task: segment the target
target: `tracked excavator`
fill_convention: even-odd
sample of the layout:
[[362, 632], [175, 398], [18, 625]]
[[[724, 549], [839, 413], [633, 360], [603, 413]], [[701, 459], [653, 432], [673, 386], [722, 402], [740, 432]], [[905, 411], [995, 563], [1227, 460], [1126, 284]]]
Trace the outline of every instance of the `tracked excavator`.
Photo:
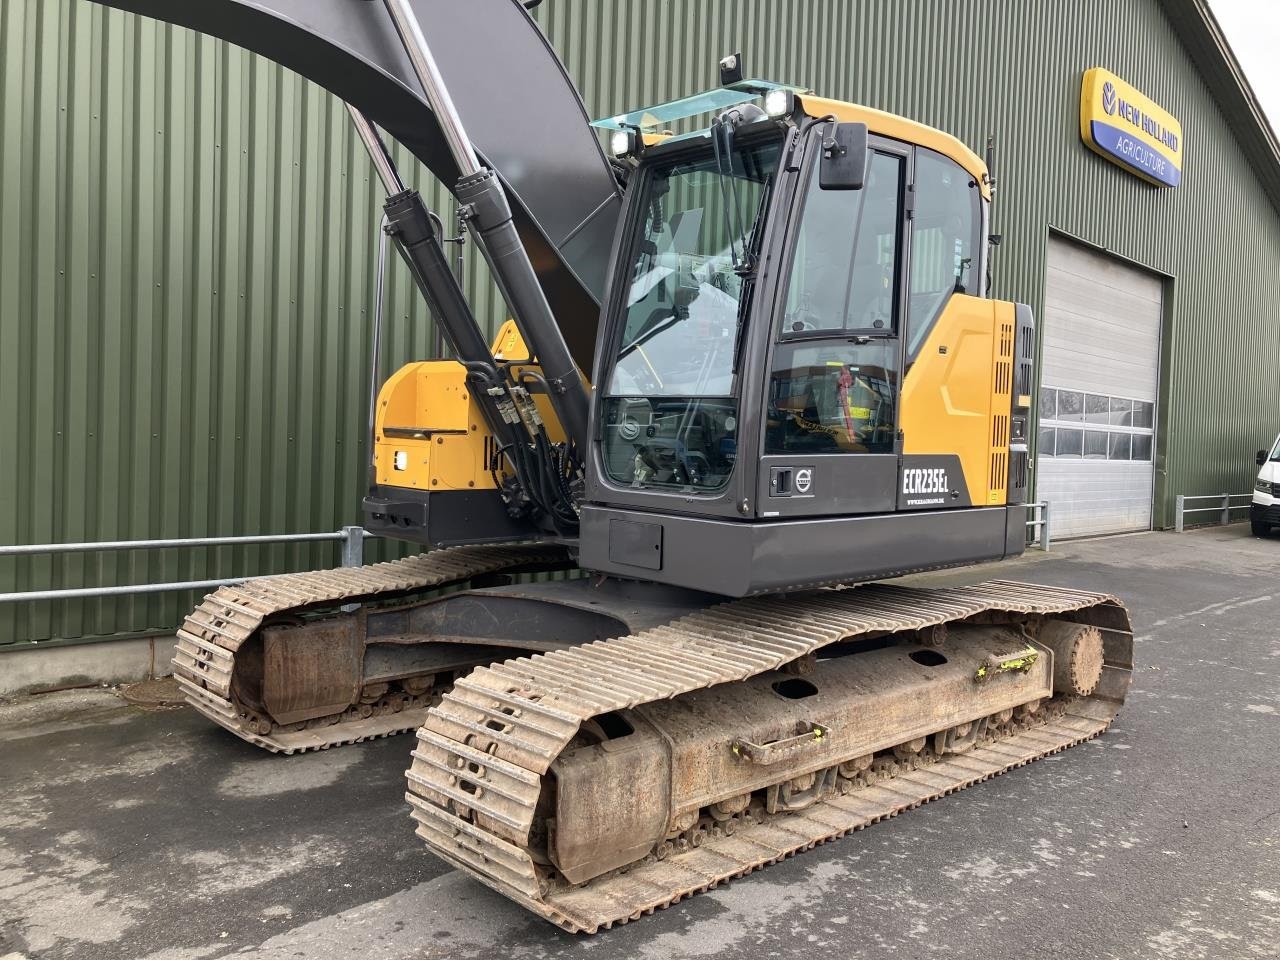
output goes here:
[[[578, 93], [524, 5], [511, 0], [210, 0], [197, 4], [108, 0], [113, 5], [214, 34], [294, 69], [342, 97], [387, 191], [385, 228], [444, 333], [451, 356], [407, 364], [382, 385], [374, 406], [367, 528], [430, 549], [402, 561], [253, 580], [209, 594], [179, 629], [175, 675], [191, 705], [230, 732], [268, 750], [292, 754], [417, 729], [406, 791], [417, 833], [435, 854], [568, 931], [604, 929], [1101, 733], [1119, 710], [1130, 678], [1132, 639], [1125, 607], [1112, 596], [997, 580], [967, 587], [919, 588], [876, 582], [904, 574], [998, 560], [1023, 552], [1035, 325], [1028, 308], [988, 297], [990, 166], [952, 136], [901, 117], [747, 77], [739, 55], [721, 61], [719, 87], [589, 124]], [[512, 315], [488, 344], [443, 251], [440, 223], [395, 169], [383, 134], [402, 142], [451, 189]], [[518, 574], [578, 571], [544, 583]]]

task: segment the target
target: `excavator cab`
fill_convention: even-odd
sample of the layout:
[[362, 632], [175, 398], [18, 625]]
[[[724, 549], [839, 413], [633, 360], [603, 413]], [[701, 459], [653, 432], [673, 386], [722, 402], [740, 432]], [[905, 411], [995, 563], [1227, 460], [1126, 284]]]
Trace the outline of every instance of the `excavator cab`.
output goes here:
[[[989, 181], [984, 163], [955, 138], [911, 121], [765, 81], [740, 80], [714, 91], [599, 121], [631, 167], [595, 358], [592, 433], [580, 541], [583, 567], [738, 596], [825, 581], [871, 579], [919, 568], [993, 560], [1022, 552], [1024, 540], [1025, 446], [1010, 439], [1011, 422], [1025, 424], [1031, 390], [1033, 327], [1027, 308], [985, 299]], [[661, 130], [705, 112], [715, 112], [710, 127], [674, 134]]]

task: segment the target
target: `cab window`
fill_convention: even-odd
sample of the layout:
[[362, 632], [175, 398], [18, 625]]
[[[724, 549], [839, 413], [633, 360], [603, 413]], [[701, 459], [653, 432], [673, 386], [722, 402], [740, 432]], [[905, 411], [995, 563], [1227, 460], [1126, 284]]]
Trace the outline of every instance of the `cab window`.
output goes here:
[[798, 234], [780, 335], [786, 337], [859, 332], [889, 334], [895, 327], [898, 293], [897, 273], [900, 247], [900, 199], [905, 160], [899, 156], [876, 152], [871, 157], [864, 189], [853, 191], [822, 191], [816, 175], [811, 176], [803, 217]]
[[909, 359], [916, 356], [950, 296], [955, 292], [977, 295], [979, 288], [977, 249], [977, 235], [980, 229], [979, 189], [972, 176], [955, 162], [931, 150], [919, 146], [916, 150], [913, 191], [914, 199], [907, 327], [907, 351]]
[[882, 339], [856, 343], [839, 338], [780, 343], [776, 348], [774, 367], [770, 386], [769, 413], [766, 434], [766, 453], [892, 453], [894, 448], [896, 406], [898, 393], [898, 341]]

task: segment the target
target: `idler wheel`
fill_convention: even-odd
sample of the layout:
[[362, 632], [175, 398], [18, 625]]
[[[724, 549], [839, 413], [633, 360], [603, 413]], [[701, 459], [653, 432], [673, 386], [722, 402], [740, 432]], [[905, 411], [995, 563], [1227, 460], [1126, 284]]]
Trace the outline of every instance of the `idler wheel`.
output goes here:
[[1094, 693], [1101, 678], [1104, 660], [1102, 633], [1095, 626], [1055, 620], [1044, 623], [1039, 640], [1054, 651], [1053, 685], [1055, 694], [1088, 696]]

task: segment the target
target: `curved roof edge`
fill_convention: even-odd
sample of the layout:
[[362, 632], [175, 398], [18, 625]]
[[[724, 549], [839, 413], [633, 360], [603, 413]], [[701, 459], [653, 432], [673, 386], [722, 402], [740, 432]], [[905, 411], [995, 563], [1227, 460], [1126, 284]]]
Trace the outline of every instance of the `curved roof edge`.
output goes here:
[[1215, 16], [1206, 0], [1162, 0], [1161, 6], [1196, 68], [1201, 72], [1212, 96], [1216, 100], [1275, 209], [1280, 214], [1280, 142]]
[[809, 95], [798, 95], [797, 100], [810, 117], [821, 117], [829, 114], [844, 122], [864, 122], [872, 133], [925, 147], [947, 156], [959, 164], [974, 178], [983, 196], [990, 200], [991, 194], [986, 163], [965, 144], [953, 135], [905, 117], [861, 105]]

